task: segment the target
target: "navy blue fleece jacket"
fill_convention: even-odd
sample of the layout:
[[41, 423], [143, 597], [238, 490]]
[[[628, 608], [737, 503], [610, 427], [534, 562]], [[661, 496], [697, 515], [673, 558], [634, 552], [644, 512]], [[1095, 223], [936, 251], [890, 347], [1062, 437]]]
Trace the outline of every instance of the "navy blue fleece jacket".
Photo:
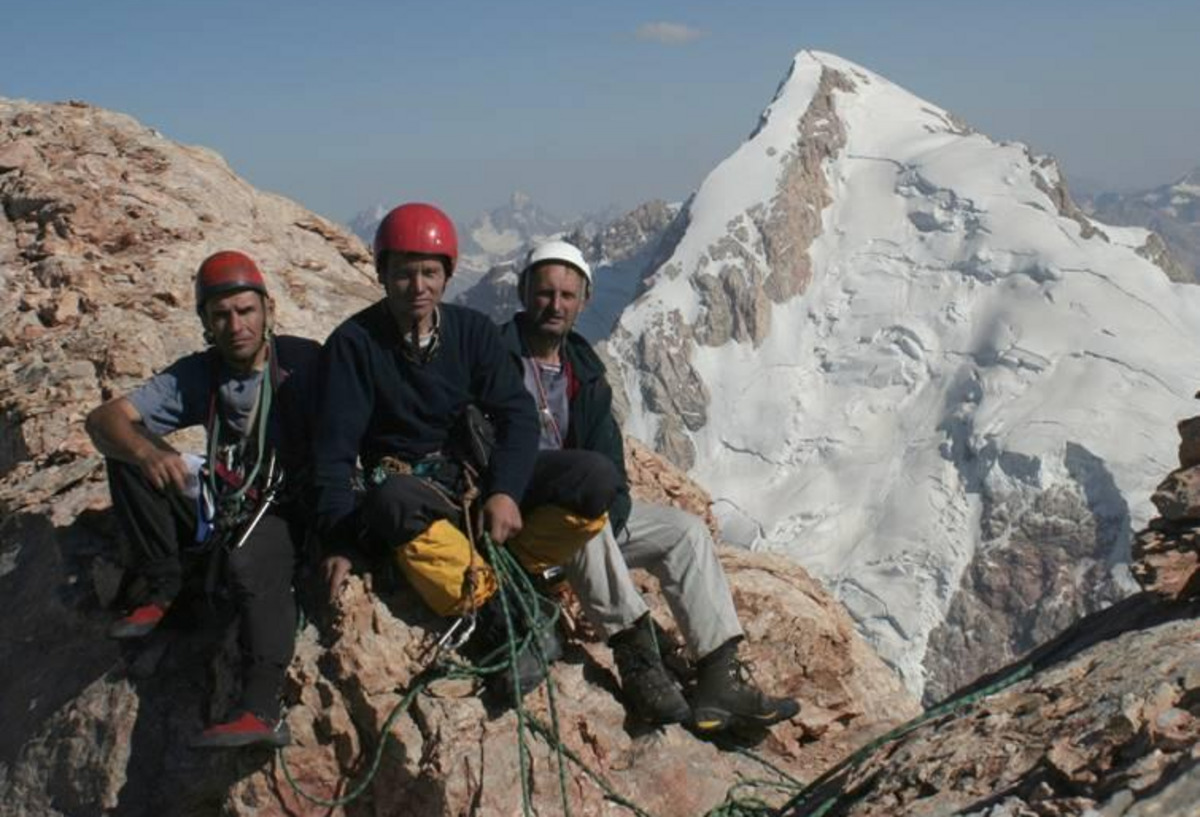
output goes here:
[[466, 405], [474, 402], [492, 418], [496, 429], [496, 443], [482, 489], [484, 496], [502, 492], [520, 503], [532, 472], [539, 431], [536, 409], [492, 322], [480, 312], [453, 305], [440, 305], [439, 346], [430, 360], [418, 364], [403, 353], [401, 335], [384, 299], [356, 314], [336, 328], [325, 343], [321, 368], [321, 402], [314, 444], [314, 481], [317, 492], [318, 527], [327, 538], [344, 539], [349, 534], [346, 525], [355, 508], [351, 482], [357, 456], [368, 471], [386, 454], [411, 461], [442, 450]]

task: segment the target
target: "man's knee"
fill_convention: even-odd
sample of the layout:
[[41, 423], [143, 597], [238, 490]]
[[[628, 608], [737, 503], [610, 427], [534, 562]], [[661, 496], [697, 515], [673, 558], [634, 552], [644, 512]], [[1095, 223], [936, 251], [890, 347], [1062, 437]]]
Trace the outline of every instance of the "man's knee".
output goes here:
[[697, 515], [672, 506], [653, 506], [653, 513], [655, 521], [653, 539], [657, 541], [663, 558], [675, 564], [685, 564], [698, 559], [704, 559], [715, 550], [715, 544], [707, 524]]
[[586, 468], [586, 481], [587, 489], [584, 493], [579, 510], [583, 516], [597, 517], [606, 512], [614, 500], [621, 483], [620, 475], [612, 461], [602, 455], [588, 451], [579, 453], [586, 455], [586, 461], [581, 467]]
[[712, 546], [712, 536], [707, 524], [697, 515], [687, 511], [672, 508], [675, 512], [673, 516], [674, 525], [680, 530], [682, 539], [691, 544], [701, 546]]
[[540, 574], [551, 568], [567, 564], [586, 546], [589, 541], [601, 533], [607, 521], [607, 515], [603, 513], [596, 516], [586, 517], [556, 505], [542, 505], [532, 510], [525, 518], [523, 529], [509, 544], [525, 569], [535, 574]]
[[553, 467], [546, 470], [541, 477], [551, 483], [537, 493], [544, 494], [538, 504], [547, 503], [563, 506], [580, 515], [595, 518], [605, 513], [613, 502], [621, 483], [620, 476], [614, 464], [606, 457], [596, 452], [583, 450], [554, 452]]

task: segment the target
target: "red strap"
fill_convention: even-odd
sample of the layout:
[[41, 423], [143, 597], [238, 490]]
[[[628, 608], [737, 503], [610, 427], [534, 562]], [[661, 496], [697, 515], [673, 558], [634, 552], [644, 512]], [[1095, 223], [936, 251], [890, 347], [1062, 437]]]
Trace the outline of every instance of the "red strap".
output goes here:
[[[240, 488], [244, 480], [244, 476], [228, 468], [218, 462], [214, 470], [215, 476], [235, 489]], [[253, 487], [247, 490], [246, 496], [253, 501], [257, 500], [258, 490]]]
[[573, 401], [579, 392], [581, 387], [581, 383], [575, 375], [574, 371], [569, 359], [564, 355], [562, 356], [563, 364], [563, 372], [567, 379], [567, 392], [568, 402]]

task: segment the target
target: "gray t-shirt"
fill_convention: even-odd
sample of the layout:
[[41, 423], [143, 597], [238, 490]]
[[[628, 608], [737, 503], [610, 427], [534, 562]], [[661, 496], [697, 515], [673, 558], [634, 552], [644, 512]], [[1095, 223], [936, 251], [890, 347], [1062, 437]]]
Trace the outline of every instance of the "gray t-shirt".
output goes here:
[[524, 368], [524, 381], [526, 388], [534, 398], [539, 413], [540, 427], [539, 450], [557, 450], [562, 448], [568, 433], [569, 416], [568, 379], [561, 365], [543, 363], [525, 356], [522, 360]]
[[[211, 358], [207, 353], [196, 353], [182, 358], [126, 396], [140, 414], [147, 429], [154, 434], [162, 435], [176, 430], [206, 423], [210, 409], [210, 389], [214, 381]], [[234, 440], [244, 436], [257, 399], [263, 375], [262, 370], [244, 374], [233, 373], [222, 362], [217, 368], [215, 379], [222, 423], [221, 436]]]

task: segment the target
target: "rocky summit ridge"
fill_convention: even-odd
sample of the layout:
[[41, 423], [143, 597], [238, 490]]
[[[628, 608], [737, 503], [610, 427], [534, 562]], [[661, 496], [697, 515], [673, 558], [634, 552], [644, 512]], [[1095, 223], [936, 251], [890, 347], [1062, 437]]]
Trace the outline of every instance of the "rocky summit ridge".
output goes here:
[[[87, 410], [203, 344], [192, 304], [192, 274], [202, 258], [217, 249], [240, 248], [260, 261], [278, 305], [280, 330], [322, 339], [341, 319], [379, 295], [362, 242], [293, 203], [252, 189], [210, 151], [176, 144], [128, 117], [79, 103], [55, 105], [0, 101], [0, 256], [5, 284], [0, 300], [0, 586], [9, 610], [0, 622], [0, 732], [0, 813], [7, 815], [276, 814], [327, 813], [293, 794], [279, 761], [268, 753], [197, 754], [186, 744], [205, 721], [224, 716], [236, 695], [234, 632], [220, 607], [179, 603], [168, 623], [143, 644], [123, 645], [104, 637], [121, 580], [118, 536], [98, 456], [81, 428]], [[758, 751], [797, 776], [813, 775], [869, 735], [916, 711], [916, 703], [856, 633], [846, 613], [800, 567], [778, 558], [728, 550], [724, 555], [762, 683], [805, 700], [801, 716], [774, 729]], [[445, 626], [411, 603], [413, 596], [382, 574], [353, 581], [332, 610], [304, 594], [310, 621], [302, 631], [286, 692], [295, 744], [285, 756], [301, 788], [331, 798], [363, 774], [389, 715], [427, 660], [429, 640]], [[649, 732], [626, 718], [607, 649], [576, 628], [565, 661], [553, 669], [562, 742], [615, 787], [661, 814], [695, 814], [718, 804], [738, 777], [759, 774], [759, 762], [695, 738], [679, 727]], [[507, 812], [521, 803], [516, 714], [485, 702], [471, 683], [435, 686], [390, 726], [378, 777], [347, 814]], [[704, 493], [631, 440], [628, 465], [642, 491], [708, 513]], [[557, 772], [545, 743], [533, 746], [534, 799], [545, 814], [557, 807]], [[604, 813], [604, 792], [576, 768], [567, 777], [576, 814]], [[529, 698], [531, 711], [547, 717], [545, 691]], [[650, 579], [642, 579], [657, 611], [666, 610]], [[195, 434], [177, 441], [199, 450]]]

